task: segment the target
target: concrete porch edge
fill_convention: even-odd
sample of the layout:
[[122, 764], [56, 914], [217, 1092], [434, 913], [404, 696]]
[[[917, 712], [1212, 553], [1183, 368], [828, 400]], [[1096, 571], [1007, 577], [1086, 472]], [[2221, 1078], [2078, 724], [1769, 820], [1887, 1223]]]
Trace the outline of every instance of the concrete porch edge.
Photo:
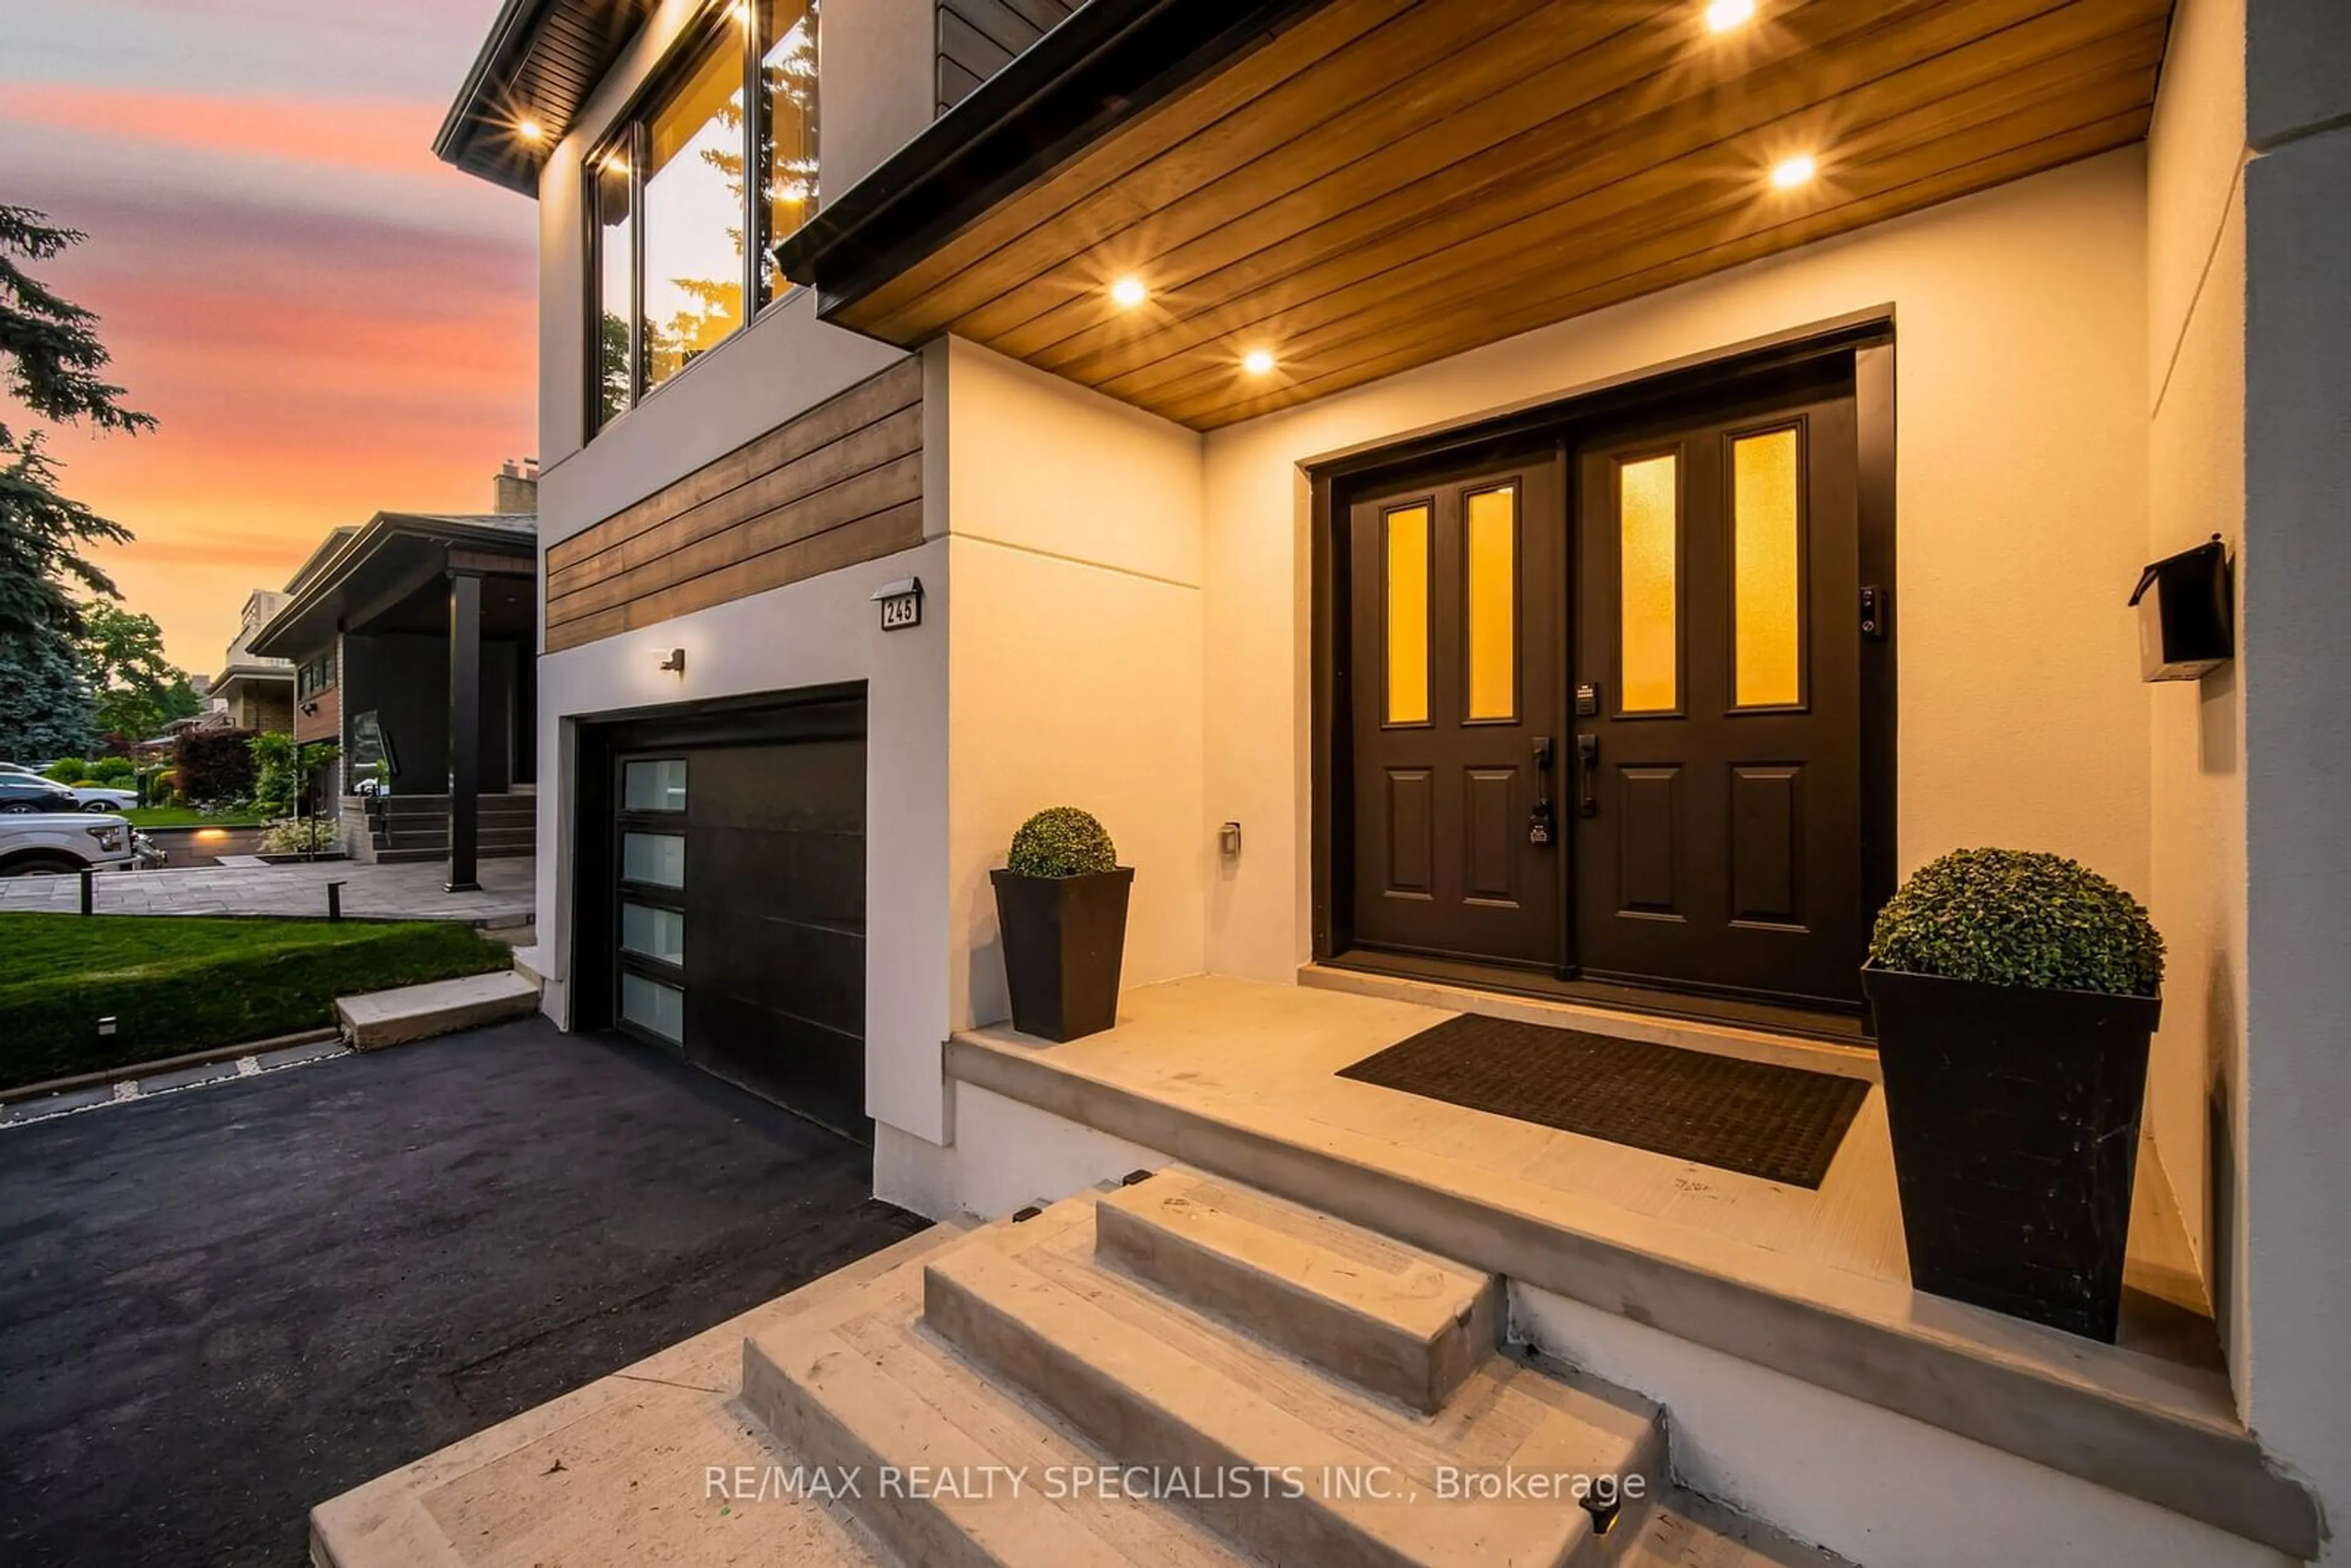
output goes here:
[[1770, 1281], [1742, 1276], [1698, 1245], [1670, 1252], [1631, 1228], [1570, 1227], [1511, 1206], [1490, 1181], [1481, 1192], [1397, 1174], [1329, 1132], [1311, 1143], [1160, 1100], [1040, 1060], [1034, 1050], [960, 1032], [944, 1049], [946, 1076], [1396, 1238], [1967, 1437], [2301, 1558], [2316, 1555], [2324, 1532], [2314, 1498], [2273, 1466], [2231, 1410], [2160, 1387], [2126, 1353], [1930, 1298], [1935, 1324], [1917, 1321], [1911, 1291], [1838, 1271], [1781, 1267]]

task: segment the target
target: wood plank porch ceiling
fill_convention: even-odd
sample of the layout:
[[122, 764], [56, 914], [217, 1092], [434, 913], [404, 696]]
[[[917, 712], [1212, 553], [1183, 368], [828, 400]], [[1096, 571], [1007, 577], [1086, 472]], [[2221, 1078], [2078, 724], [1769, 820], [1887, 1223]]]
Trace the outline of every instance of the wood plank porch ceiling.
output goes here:
[[[829, 319], [907, 347], [948, 331], [1198, 429], [1220, 426], [2135, 141], [2147, 133], [2171, 0], [1762, 0], [1754, 22], [1714, 35], [1698, 0], [1333, 0], [1217, 72], [1111, 131], [866, 294], [829, 307]], [[1769, 171], [1799, 153], [1816, 159], [1817, 176], [1794, 189], [1775, 188]], [[1107, 287], [1124, 276], [1144, 280], [1151, 298], [1133, 310], [1114, 306]], [[1273, 372], [1250, 376], [1240, 362], [1255, 348], [1277, 356]]]

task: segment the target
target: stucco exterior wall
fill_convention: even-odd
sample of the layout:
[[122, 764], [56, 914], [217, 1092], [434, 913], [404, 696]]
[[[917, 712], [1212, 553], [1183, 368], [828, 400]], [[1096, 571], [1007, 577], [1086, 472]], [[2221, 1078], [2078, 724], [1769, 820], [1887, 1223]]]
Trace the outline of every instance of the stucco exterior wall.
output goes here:
[[2351, 1511], [2351, 1360], [2343, 1332], [2351, 1289], [2351, 1058], [2342, 998], [2351, 956], [2351, 831], [2343, 805], [2351, 749], [2341, 695], [2351, 657], [2351, 312], [2343, 259], [2351, 254], [2351, 28], [2340, 0], [2248, 0], [2247, 127], [2255, 155], [2243, 174], [2246, 267], [2245, 535], [2241, 650], [2244, 698], [2248, 892], [2245, 1085], [2233, 1303], [2243, 1322], [2238, 1375], [2247, 1418], [2270, 1450], [2314, 1481], [2337, 1532], [2326, 1561], [2351, 1559], [2342, 1539]]
[[1539, 331], [1296, 410], [1215, 433], [1208, 438], [1205, 605], [1208, 727], [1204, 822], [1241, 819], [1249, 848], [1210, 900], [1207, 960], [1211, 971], [1283, 978], [1308, 955], [1305, 526], [1300, 460], [1889, 303], [1896, 311], [1897, 570], [1893, 616], [1899, 653], [1899, 855], [1904, 871], [1952, 846], [1992, 843], [2064, 852], [2143, 894], [2148, 880], [2148, 729], [2131, 619], [2122, 605], [2147, 547], [2146, 155], [2135, 147]]
[[[2184, 0], [2176, 16], [2148, 150], [2150, 444], [2147, 559], [2172, 554], [2220, 533], [2243, 568], [2244, 465], [2243, 0]], [[2232, 663], [2198, 683], [2162, 683], [2148, 686], [2150, 882], [2142, 894], [2168, 946], [2164, 1017], [2151, 1060], [2146, 1114], [2228, 1339], [2233, 1335], [2223, 1270], [2230, 1248], [2245, 1029], [2245, 928], [2243, 711], [2240, 667]]]
[[957, 1027], [1009, 1016], [989, 870], [1002, 865], [1012, 832], [1029, 813], [1051, 804], [1080, 805], [1100, 816], [1137, 875], [1131, 899], [1123, 980], [1133, 986], [1199, 972], [1205, 965], [1203, 914], [1213, 842], [1201, 829], [1204, 723], [1201, 600], [1201, 442], [1196, 434], [952, 339], [946, 353], [948, 541], [957, 602], [950, 653], [950, 919], [956, 964], [950, 1005]]

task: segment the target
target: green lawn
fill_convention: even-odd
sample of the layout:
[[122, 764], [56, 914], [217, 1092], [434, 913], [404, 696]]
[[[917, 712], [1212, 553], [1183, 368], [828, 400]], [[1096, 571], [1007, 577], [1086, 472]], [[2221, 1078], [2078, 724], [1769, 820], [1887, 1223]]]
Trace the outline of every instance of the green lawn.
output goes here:
[[[0, 913], [0, 1088], [153, 1060], [330, 1025], [334, 997], [509, 967], [512, 951], [466, 925], [436, 922], [385, 924], [228, 918]], [[118, 1021], [112, 1039], [99, 1038], [96, 1020], [109, 1015]]]
[[121, 814], [135, 827], [240, 826], [257, 825], [262, 819], [253, 812], [209, 813], [187, 806], [152, 806], [130, 810]]

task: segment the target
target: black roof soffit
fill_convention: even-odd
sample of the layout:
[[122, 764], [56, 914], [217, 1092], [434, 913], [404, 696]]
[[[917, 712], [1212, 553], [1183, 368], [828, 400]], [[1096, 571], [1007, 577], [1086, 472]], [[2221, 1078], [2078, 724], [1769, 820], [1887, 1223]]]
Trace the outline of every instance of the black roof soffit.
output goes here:
[[[434, 140], [434, 152], [443, 162], [535, 199], [539, 170], [547, 152], [569, 131], [574, 118], [653, 8], [653, 0], [505, 0], [480, 52]], [[546, 132], [537, 144], [524, 142], [514, 132], [515, 120], [525, 113], [540, 121]]]

